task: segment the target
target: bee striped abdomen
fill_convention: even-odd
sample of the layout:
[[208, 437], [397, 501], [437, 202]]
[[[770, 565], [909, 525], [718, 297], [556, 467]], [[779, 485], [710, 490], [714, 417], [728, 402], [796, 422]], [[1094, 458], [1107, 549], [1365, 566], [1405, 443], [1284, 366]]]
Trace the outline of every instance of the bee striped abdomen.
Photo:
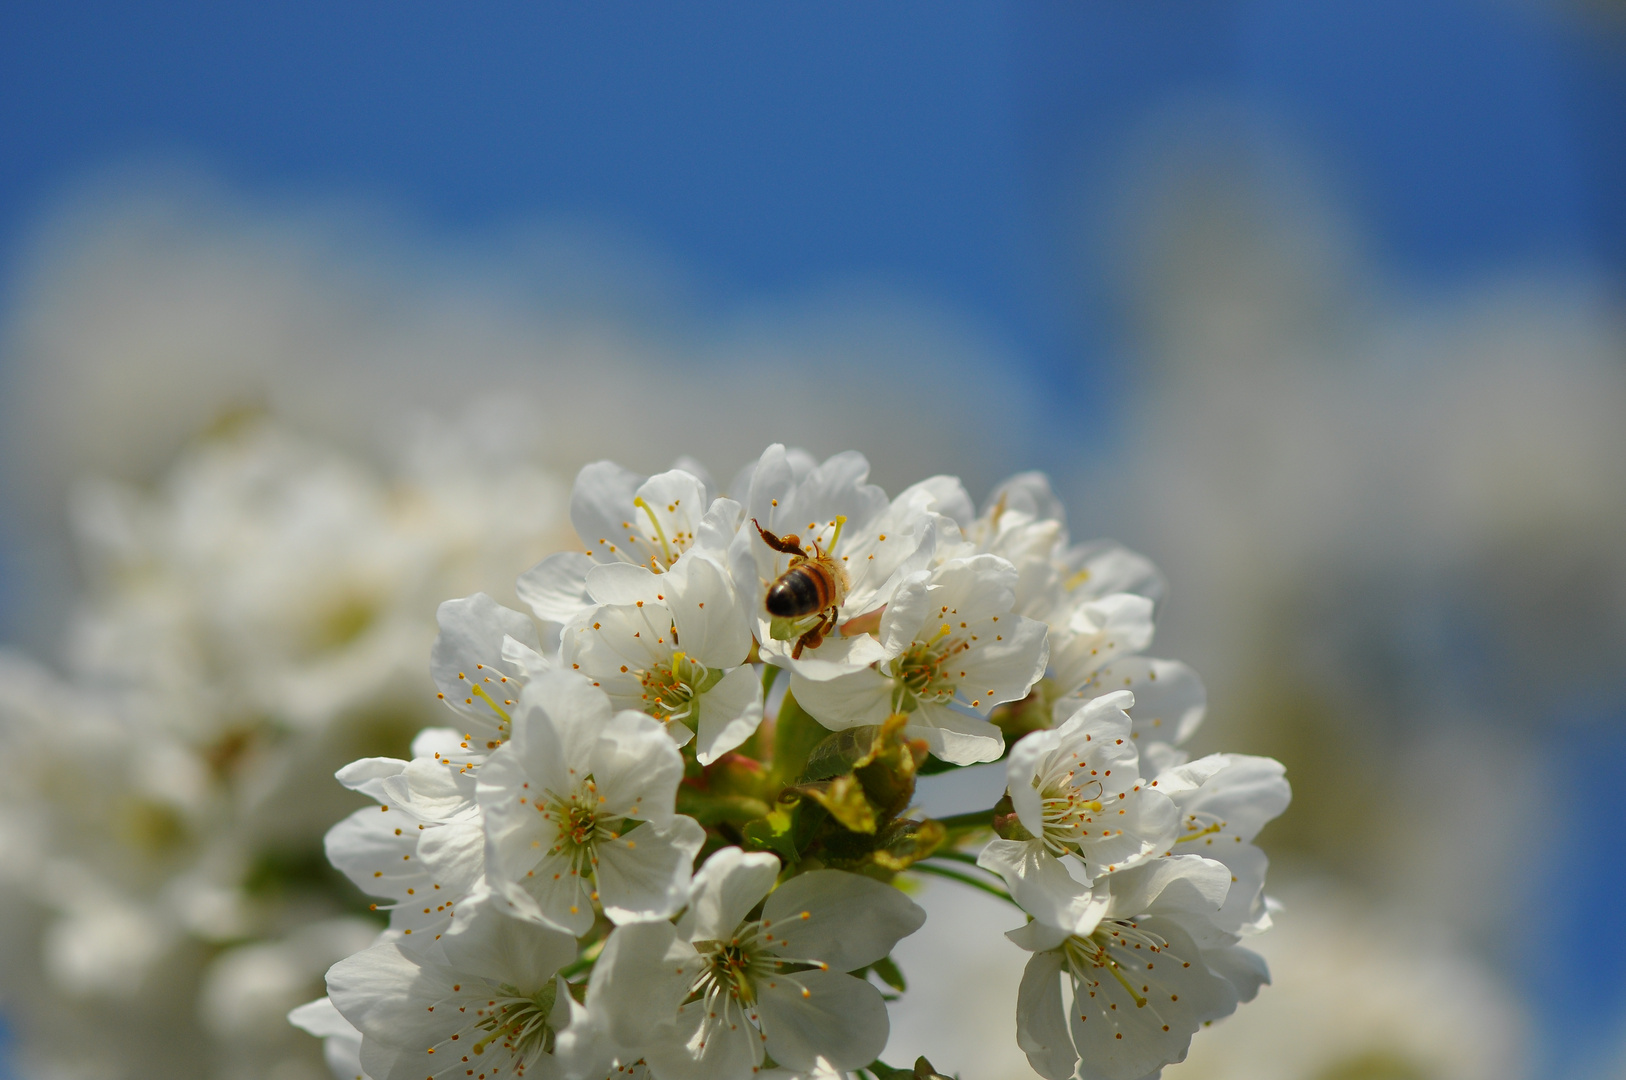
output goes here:
[[793, 567], [770, 586], [766, 598], [766, 608], [772, 616], [791, 618], [815, 614], [830, 606], [834, 599], [834, 584], [827, 571], [815, 564], [810, 563]]

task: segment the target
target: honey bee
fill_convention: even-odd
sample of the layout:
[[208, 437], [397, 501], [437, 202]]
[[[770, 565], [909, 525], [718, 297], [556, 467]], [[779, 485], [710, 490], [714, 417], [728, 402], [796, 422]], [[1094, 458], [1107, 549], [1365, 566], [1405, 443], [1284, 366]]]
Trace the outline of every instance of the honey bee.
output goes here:
[[[766, 544], [772, 549], [792, 556], [789, 568], [770, 585], [766, 595], [766, 608], [769, 614], [781, 618], [792, 619], [818, 615], [820, 620], [796, 640], [791, 653], [792, 659], [799, 659], [804, 648], [817, 648], [826, 636], [836, 628], [839, 606], [845, 599], [848, 587], [847, 575], [832, 553], [826, 553], [815, 539], [811, 555], [802, 547], [798, 536], [791, 534], [780, 537], [762, 528], [755, 518], [751, 520]], [[830, 545], [833, 549], [845, 519], [838, 517]]]

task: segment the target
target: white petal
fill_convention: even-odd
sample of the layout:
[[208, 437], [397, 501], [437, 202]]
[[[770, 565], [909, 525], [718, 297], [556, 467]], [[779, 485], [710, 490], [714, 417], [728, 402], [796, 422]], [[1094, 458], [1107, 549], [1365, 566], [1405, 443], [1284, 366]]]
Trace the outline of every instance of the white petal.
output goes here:
[[1022, 926], [1005, 933], [1006, 938], [1028, 952], [1041, 952], [1055, 949], [1071, 936], [1071, 932], [1033, 918]]
[[805, 678], [795, 671], [791, 674], [790, 691], [799, 705], [825, 727], [832, 730], [883, 723], [892, 712], [893, 680], [872, 668], [866, 668], [831, 680], [816, 681]]
[[1177, 926], [1158, 919], [1139, 922], [1140, 929], [1163, 936], [1168, 945], [1156, 956], [1120, 948], [1112, 952], [1127, 980], [1146, 1003], [1140, 1007], [1127, 989], [1106, 969], [1098, 967], [1080, 987], [1068, 1016], [1074, 1043], [1080, 1052], [1079, 1076], [1104, 1080], [1141, 1080], [1165, 1065], [1183, 1060], [1192, 1034], [1204, 1023], [1229, 1014], [1236, 1008], [1237, 992], [1227, 980], [1211, 973], [1201, 961], [1197, 948]]
[[437, 685], [448, 697], [461, 699], [463, 676], [473, 680], [477, 665], [483, 664], [509, 676], [520, 674], [517, 670], [508, 670], [502, 659], [504, 637], [511, 637], [533, 650], [541, 649], [535, 625], [530, 617], [501, 605], [484, 593], [476, 593], [468, 597], [443, 602], [436, 613], [439, 632], [431, 652], [431, 673]]
[[516, 596], [529, 606], [539, 619], [559, 623], [569, 622], [595, 602], [586, 588], [587, 575], [594, 565], [594, 561], [581, 552], [558, 552], [547, 557], [519, 577], [516, 583]]
[[598, 562], [626, 561], [640, 564], [644, 561], [635, 554], [621, 559], [619, 552], [637, 545], [628, 543], [629, 529], [641, 530], [648, 527], [647, 520], [634, 523], [628, 520], [637, 512], [633, 502], [643, 477], [613, 462], [599, 461], [584, 466], [579, 472], [572, 489], [570, 504], [570, 517], [576, 532], [591, 557]]
[[1206, 713], [1206, 690], [1199, 676], [1188, 666], [1180, 662], [1139, 657], [1125, 657], [1100, 669], [1080, 692], [1088, 696], [1119, 690], [1131, 690], [1136, 698], [1132, 711], [1134, 737], [1143, 744], [1155, 740], [1178, 745], [1190, 737], [1201, 723]]
[[1285, 768], [1274, 759], [1247, 755], [1224, 755], [1225, 766], [1202, 782], [1197, 789], [1176, 799], [1182, 813], [1202, 815], [1204, 819], [1224, 822], [1223, 835], [1250, 842], [1265, 824], [1283, 812], [1291, 801], [1291, 789], [1285, 778]]
[[414, 738], [411, 747], [412, 758], [444, 758], [461, 757], [464, 753], [462, 734], [456, 728], [431, 727], [422, 729]]
[[[622, 553], [627, 560], [641, 565], [671, 567], [683, 552], [694, 545], [702, 520], [710, 505], [705, 482], [679, 468], [653, 475], [639, 486], [636, 496], [645, 505], [636, 507], [629, 501], [626, 511], [632, 518], [632, 528], [624, 533], [640, 541]], [[651, 514], [659, 525], [658, 529], [650, 519]]]
[[723, 565], [727, 565], [727, 554], [736, 536], [743, 524], [743, 506], [733, 499], [721, 497], [714, 499], [701, 520], [695, 547], [709, 556], [722, 560]]
[[661, 824], [671, 819], [677, 788], [683, 776], [683, 759], [663, 725], [643, 713], [623, 711], [602, 728], [590, 754], [589, 763], [601, 801], [601, 812], [613, 816], [628, 816]]
[[1005, 511], [1025, 514], [1037, 520], [1065, 521], [1065, 506], [1055, 495], [1046, 474], [1035, 470], [1015, 475], [997, 485], [989, 496], [983, 511], [990, 516], [997, 506]]
[[1026, 830], [1036, 836], [1043, 834], [1042, 797], [1035, 783], [1042, 763], [1060, 743], [1061, 733], [1051, 729], [1031, 732], [1020, 739], [1012, 750], [1007, 765], [1008, 792], [1019, 820]]
[[1239, 1002], [1244, 1003], [1252, 1001], [1261, 987], [1271, 982], [1268, 966], [1264, 958], [1246, 948], [1233, 945], [1210, 950], [1206, 949], [1202, 951], [1203, 962], [1215, 973], [1228, 980], [1237, 991]]
[[291, 1024], [317, 1037], [360, 1037], [360, 1032], [338, 1011], [329, 998], [325, 996], [297, 1007], [289, 1012], [288, 1019]]
[[[494, 877], [490, 883], [494, 895], [509, 914], [517, 918], [562, 930], [577, 936], [585, 935], [594, 922], [595, 912], [592, 900], [593, 885], [577, 872], [565, 856], [543, 854], [530, 870], [514, 872], [509, 867], [524, 864], [518, 852], [513, 860], [492, 860]], [[527, 854], [535, 858], [535, 848]]]
[[973, 502], [958, 477], [946, 475], [937, 475], [917, 483], [900, 493], [897, 501], [914, 505], [949, 518], [962, 529], [969, 526], [976, 516]]
[[748, 655], [752, 642], [749, 618], [734, 589], [732, 580], [719, 563], [699, 553], [682, 561], [666, 577], [671, 579], [672, 590], [667, 599], [679, 636], [679, 643], [686, 654], [708, 667], [727, 668], [742, 664]]
[[595, 873], [599, 898], [607, 916], [616, 924], [666, 918], [680, 910], [688, 900], [693, 859], [705, 842], [705, 830], [691, 818], [679, 815], [660, 827], [648, 821], [613, 841], [596, 845], [597, 864]]
[[802, 658], [795, 660], [789, 658], [795, 643], [791, 641], [782, 642], [769, 638], [766, 631], [767, 623], [763, 621], [759, 645], [762, 656], [810, 680], [827, 680], [862, 670], [870, 665], [890, 659], [897, 654], [871, 635], [863, 634], [852, 637], [843, 637], [839, 633], [825, 639], [818, 649], [804, 651]]
[[1048, 628], [1043, 622], [1015, 615], [1002, 615], [998, 623], [984, 622], [977, 641], [959, 657], [957, 694], [962, 704], [971, 706], [984, 716], [997, 704], [1020, 700], [1045, 673], [1049, 655]]
[[713, 853], [695, 875], [691, 905], [682, 923], [682, 931], [691, 941], [729, 938], [748, 913], [772, 888], [782, 865], [777, 857], [766, 852], [746, 853], [736, 847], [727, 847]]
[[641, 1045], [656, 1030], [676, 1023], [679, 1008], [704, 962], [688, 942], [679, 938], [670, 923], [662, 921], [622, 925], [612, 931], [590, 978], [587, 1000], [589, 1015], [600, 1019], [616, 1041], [627, 1046]]
[[381, 781], [401, 773], [409, 763], [400, 759], [379, 757], [362, 759], [348, 763], [334, 775], [344, 787], [369, 795], [377, 801], [384, 801]]
[[797, 1069], [812, 1069], [822, 1057], [837, 1069], [852, 1069], [871, 1063], [884, 1050], [889, 1032], [889, 1021], [885, 1003], [875, 986], [846, 974], [813, 970], [790, 975], [766, 976], [757, 983], [759, 1011], [769, 1054], [778, 1063]]
[[1225, 900], [1231, 883], [1231, 874], [1223, 864], [1195, 855], [1179, 855], [1149, 860], [1135, 867], [1103, 876], [1096, 884], [1098, 891], [1109, 897], [1108, 913], [1111, 918], [1134, 918], [1148, 912], [1192, 914], [1212, 920]]
[[928, 619], [935, 613], [937, 606], [934, 593], [941, 590], [933, 584], [932, 572], [920, 570], [899, 578], [892, 589], [880, 622], [878, 636], [888, 655], [898, 655], [917, 639], [929, 639], [936, 630], [936, 623], [928, 624]]
[[541, 780], [554, 790], [563, 793], [574, 778], [583, 778], [590, 767], [590, 755], [600, 732], [609, 722], [613, 713], [608, 697], [585, 677], [575, 672], [551, 672], [526, 685], [514, 718], [514, 732], [511, 743], [533, 779]]
[[680, 1010], [676, 1028], [645, 1044], [645, 1057], [656, 1080], [750, 1080], [757, 1074], [763, 1055], [760, 1036], [737, 1003], [725, 995], [722, 1000], [722, 1013], [710, 1027], [707, 1038], [702, 1039], [701, 1025], [706, 1018], [706, 1003], [698, 1001], [685, 1006]]
[[1048, 1080], [1070, 1080], [1078, 1061], [1078, 1053], [1072, 1045], [1062, 993], [1062, 957], [1057, 951], [1040, 951], [1033, 955], [1026, 966], [1019, 986], [1017, 1004], [1017, 1041], [1033, 1069]]
[[330, 828], [323, 841], [328, 861], [343, 873], [359, 888], [372, 896], [405, 897], [405, 880], [416, 881], [420, 871], [411, 858], [416, 849], [419, 820], [397, 808], [368, 807], [354, 812]]
[[1122, 593], [1083, 603], [1067, 616], [1064, 625], [1052, 627], [1050, 666], [1053, 677], [1061, 693], [1066, 696], [1086, 685], [1098, 670], [1142, 650], [1151, 642], [1154, 629], [1152, 601], [1140, 596]]
[[1062, 559], [1068, 577], [1077, 582], [1072, 587], [1074, 594], [1081, 597], [1096, 598], [1117, 593], [1127, 593], [1142, 596], [1156, 603], [1161, 601], [1166, 589], [1163, 578], [1151, 561], [1111, 540], [1097, 540], [1071, 548]]
[[658, 575], [646, 566], [617, 562], [595, 565], [586, 576], [586, 589], [596, 603], [621, 605], [654, 600], [659, 591], [663, 575]]
[[441, 888], [434, 898], [436, 902], [455, 901], [473, 888], [485, 871], [485, 839], [482, 821], [476, 818], [425, 829], [419, 836], [416, 853], [425, 871]]
[[577, 670], [602, 685], [606, 692], [622, 701], [642, 701], [643, 688], [639, 674], [670, 662], [674, 648], [670, 610], [662, 603], [653, 600], [642, 605], [628, 604], [598, 606], [589, 609], [561, 631], [561, 663], [573, 670]]
[[473, 776], [428, 758], [415, 758], [397, 778], [386, 781], [386, 790], [391, 796], [391, 802], [401, 805], [425, 820], [443, 822], [468, 811], [473, 806], [476, 784]]
[[922, 704], [911, 716], [904, 733], [909, 737], [925, 740], [930, 752], [939, 759], [958, 765], [997, 761], [1004, 751], [1004, 738], [999, 729], [987, 720], [939, 704]]
[[709, 765], [725, 753], [738, 747], [756, 731], [763, 719], [762, 687], [756, 668], [749, 665], [732, 669], [714, 686], [699, 697], [697, 704], [699, 712], [696, 753], [700, 765]]
[[510, 984], [527, 995], [541, 991], [560, 968], [574, 960], [577, 952], [575, 939], [571, 935], [532, 923], [511, 918], [492, 906], [483, 896], [460, 907], [452, 929], [442, 937], [440, 944], [448, 964], [459, 971], [475, 973], [498, 984]]
[[863, 876], [838, 870], [822, 869], [796, 875], [773, 892], [764, 906], [762, 927], [773, 939], [775, 953], [804, 961], [824, 961], [836, 972], [852, 971], [889, 955], [898, 940], [915, 932], [925, 922], [925, 912], [897, 888]]
[[326, 972], [330, 999], [347, 1020], [363, 1033], [367, 1041], [377, 1040], [395, 1046], [430, 1045], [459, 1028], [463, 1022], [454, 1016], [438, 1016], [426, 1011], [427, 1006], [437, 1004], [452, 981], [451, 971], [408, 954], [394, 943], [372, 947], [341, 960]]
[[1019, 841], [997, 839], [990, 841], [978, 857], [978, 865], [1000, 876], [1019, 905], [1036, 918], [1075, 934], [1088, 934], [1092, 931], [1106, 910], [1106, 899], [1093, 894], [1091, 888], [1072, 877], [1061, 861], [1047, 853], [1040, 841]]

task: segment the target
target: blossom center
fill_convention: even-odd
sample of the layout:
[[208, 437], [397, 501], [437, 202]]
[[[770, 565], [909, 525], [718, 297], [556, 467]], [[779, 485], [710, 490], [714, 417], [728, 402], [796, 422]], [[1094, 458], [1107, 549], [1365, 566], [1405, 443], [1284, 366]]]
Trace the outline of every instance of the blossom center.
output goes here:
[[1101, 782], [1092, 780], [1081, 788], [1073, 783], [1078, 767], [1074, 765], [1053, 772], [1041, 781], [1040, 788], [1043, 828], [1042, 840], [1048, 851], [1058, 856], [1070, 853], [1084, 859], [1082, 846], [1092, 834], [1103, 838], [1112, 834], [1107, 826], [1097, 826], [1094, 817], [1103, 813], [1104, 805], [1100, 798], [1102, 787]]
[[501, 985], [499, 996], [490, 999], [475, 1027], [489, 1033], [470, 1048], [477, 1056], [494, 1044], [522, 1059], [528, 1059], [538, 1053], [553, 1053], [556, 1034], [549, 1020], [556, 1002], [557, 984], [551, 980], [540, 990], [530, 996], [508, 984]]
[[761, 923], [750, 922], [741, 925], [731, 939], [698, 941], [694, 945], [706, 964], [692, 987], [692, 993], [708, 1001], [708, 1007], [714, 998], [726, 998], [743, 1006], [753, 1005], [756, 998], [755, 980], [776, 971], [780, 959], [766, 948], [761, 936]]
[[537, 800], [536, 807], [555, 826], [557, 835], [548, 855], [563, 855], [571, 861], [573, 871], [580, 873], [597, 865], [595, 850], [597, 843], [617, 839], [623, 830], [625, 817], [603, 813], [604, 796], [600, 795], [593, 779], [590, 775], [568, 795], [561, 796], [549, 791], [547, 800]]
[[661, 663], [639, 673], [645, 711], [663, 722], [691, 720], [697, 710], [700, 696], [723, 678], [723, 672], [714, 671], [691, 659], [684, 652], [675, 652], [669, 662]]
[[944, 704], [953, 699], [958, 685], [956, 673], [950, 670], [952, 657], [970, 647], [967, 643], [952, 636], [952, 629], [944, 623], [933, 637], [925, 641], [915, 640], [891, 665], [894, 683], [893, 708], [894, 712], [913, 712], [923, 703]]
[[775, 990], [781, 982], [798, 991], [803, 999], [811, 998], [811, 991], [795, 977], [797, 972], [817, 969], [827, 972], [828, 964], [820, 960], [785, 957], [769, 945], [774, 940], [769, 921], [743, 923], [728, 940], [698, 940], [693, 945], [705, 963], [692, 986], [689, 1000], [703, 1002], [706, 1014], [700, 1033], [701, 1044], [718, 1025], [738, 1023], [730, 1017], [737, 1016], [759, 1024], [755, 1008], [760, 986]]
[[1138, 991], [1130, 979], [1130, 973], [1151, 970], [1156, 962], [1152, 957], [1166, 958], [1166, 963], [1183, 964], [1179, 958], [1167, 953], [1167, 940], [1141, 929], [1132, 921], [1106, 920], [1090, 936], [1070, 936], [1061, 947], [1069, 970], [1076, 981], [1098, 988], [1108, 975], [1123, 987], [1138, 1008], [1146, 1007], [1150, 984], [1142, 985]]

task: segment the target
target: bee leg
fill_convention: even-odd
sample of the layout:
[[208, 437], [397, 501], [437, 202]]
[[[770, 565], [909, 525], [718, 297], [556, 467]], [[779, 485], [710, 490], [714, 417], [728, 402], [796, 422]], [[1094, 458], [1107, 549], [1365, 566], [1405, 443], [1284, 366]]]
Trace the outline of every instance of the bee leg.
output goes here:
[[816, 649], [821, 645], [824, 637], [835, 629], [837, 622], [836, 609], [830, 608], [821, 614], [820, 621], [812, 628], [801, 636], [792, 650], [792, 659], [799, 659], [804, 647]]
[[766, 544], [771, 548], [782, 553], [799, 556], [806, 558], [806, 553], [799, 543], [799, 537], [793, 534], [789, 534], [781, 538], [761, 527], [757, 520], [753, 518], [752, 522]]

